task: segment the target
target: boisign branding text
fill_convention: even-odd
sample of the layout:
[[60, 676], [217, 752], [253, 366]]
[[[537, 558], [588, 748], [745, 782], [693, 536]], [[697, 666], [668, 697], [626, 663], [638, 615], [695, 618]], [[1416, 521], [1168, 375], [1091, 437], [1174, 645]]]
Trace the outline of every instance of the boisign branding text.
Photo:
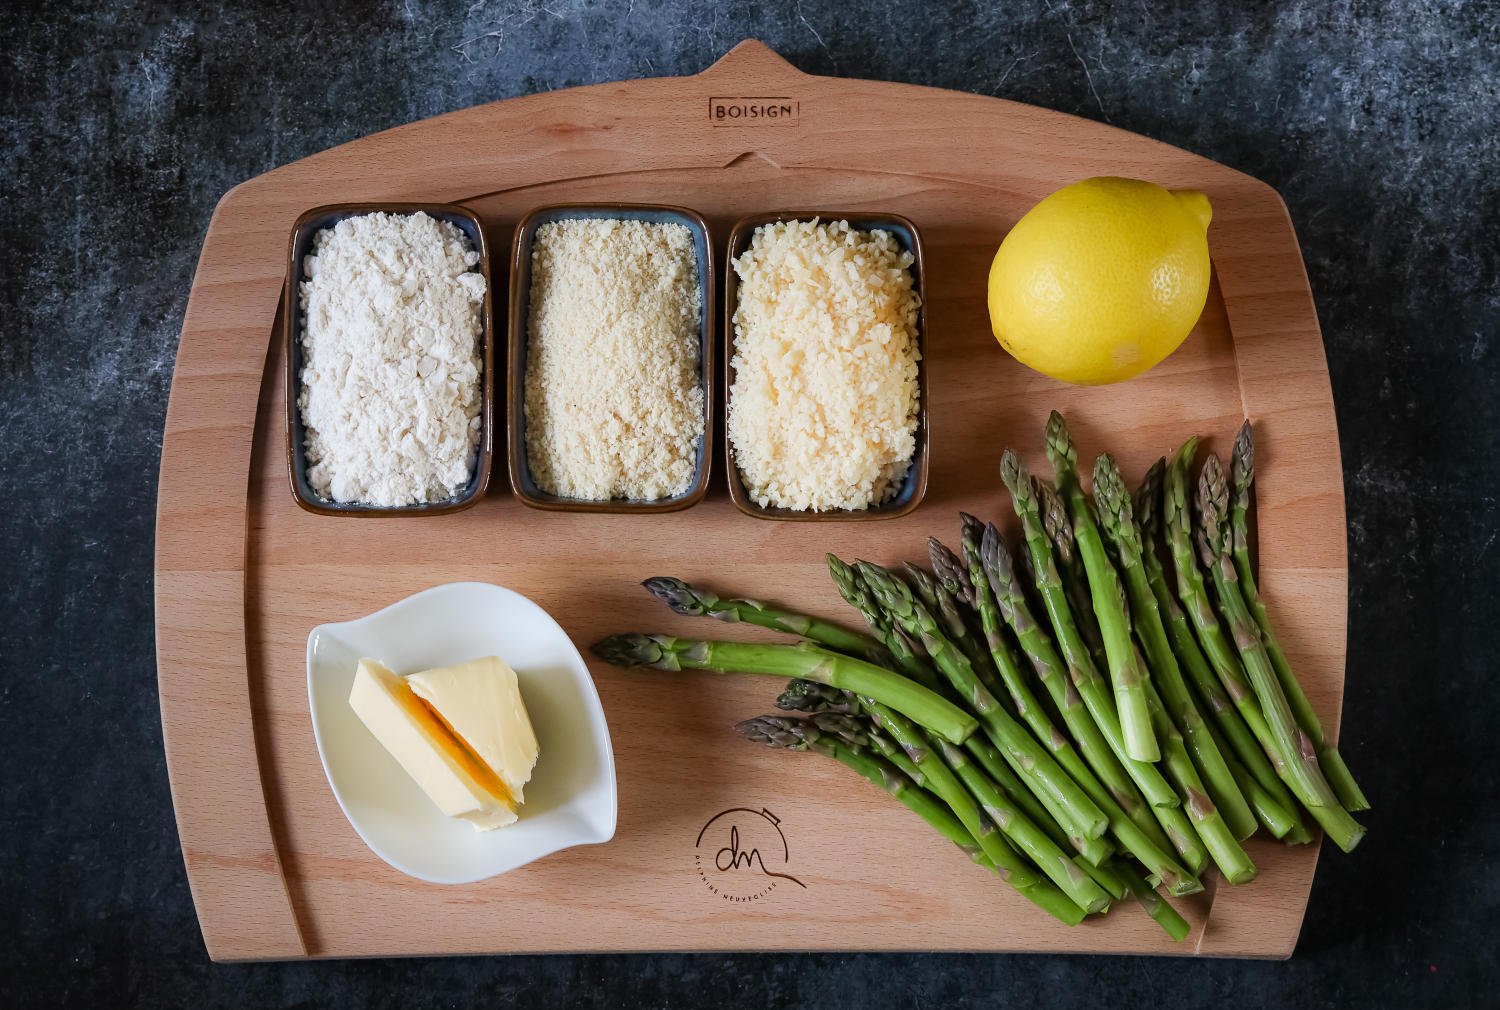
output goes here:
[[797, 125], [799, 114], [799, 101], [783, 96], [740, 96], [736, 97], [714, 97], [709, 99], [709, 119], [713, 126], [741, 126], [760, 125], [793, 126]]

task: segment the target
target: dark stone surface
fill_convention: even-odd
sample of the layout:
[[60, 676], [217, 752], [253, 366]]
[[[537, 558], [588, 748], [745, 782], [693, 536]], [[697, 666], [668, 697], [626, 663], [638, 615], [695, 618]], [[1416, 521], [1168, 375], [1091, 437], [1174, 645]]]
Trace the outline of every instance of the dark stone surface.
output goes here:
[[[49, 4], [45, 15], [10, 12], [3, 22], [3, 310], [0, 314], [0, 593], [0, 742], [0, 1004], [109, 1006], [614, 1005], [1025, 1006], [1055, 1004], [1365, 1006], [1470, 1005], [1495, 998], [1500, 822], [1494, 741], [1500, 464], [1500, 184], [1497, 180], [1500, 13], [1493, 2], [1280, 5], [1035, 3], [989, 6], [858, 1], [834, 11], [818, 4], [405, 2], [374, 5]], [[156, 467], [177, 334], [201, 238], [217, 197], [243, 178], [373, 131], [493, 99], [612, 79], [699, 71], [744, 37], [761, 37], [806, 71], [924, 83], [994, 94], [1096, 118], [1188, 148], [1268, 181], [1284, 195], [1298, 228], [1325, 335], [1339, 417], [1348, 503], [1351, 589], [1345, 752], [1376, 804], [1369, 838], [1353, 856], [1324, 852], [1297, 957], [1285, 964], [992, 956], [587, 956], [235, 966], [207, 962], [182, 869], [161, 749], [152, 648], [152, 538]]]

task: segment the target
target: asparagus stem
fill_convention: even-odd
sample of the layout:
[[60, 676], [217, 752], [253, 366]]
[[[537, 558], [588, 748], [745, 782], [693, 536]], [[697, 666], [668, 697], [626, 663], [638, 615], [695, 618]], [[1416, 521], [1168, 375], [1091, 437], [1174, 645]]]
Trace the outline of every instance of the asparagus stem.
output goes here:
[[[1065, 521], [1058, 525], [1046, 519], [1044, 514], [1044, 524], [1048, 530], [1059, 564], [1059, 572], [1066, 596], [1071, 601], [1085, 601], [1075, 606], [1074, 617], [1092, 655], [1102, 655], [1102, 639], [1094, 616], [1082, 563], [1078, 557], [1071, 524]], [[1183, 809], [1174, 806], [1152, 810], [1188, 869], [1195, 874], [1201, 874], [1209, 863], [1209, 851], [1193, 826], [1194, 819]], [[1159, 741], [1164, 758], [1150, 766], [1168, 781], [1181, 802], [1185, 804], [1191, 793], [1183, 787], [1186, 780], [1181, 764], [1188, 761], [1179, 742]], [[1047, 499], [1047, 484], [1038, 480], [1035, 485], [1043, 504]], [[1154, 697], [1154, 686], [1148, 677], [1145, 684]], [[1137, 655], [1137, 662], [1145, 670], [1144, 661]], [[1153, 724], [1157, 713], [1152, 709]]]
[[832, 652], [808, 643], [788, 644], [762, 644], [686, 639], [663, 635], [627, 634], [611, 636], [592, 645], [592, 651], [604, 661], [627, 668], [650, 667], [667, 670], [696, 669], [717, 673], [734, 671], [782, 677], [796, 677], [827, 684], [879, 701], [953, 743], [963, 743], [979, 725], [975, 718], [944, 698], [901, 675], [856, 658]]
[[989, 869], [998, 872], [971, 834], [947, 807], [930, 794], [919, 788], [920, 782], [914, 777], [897, 773], [900, 769], [883, 768], [883, 762], [860, 746], [857, 740], [837, 740], [821, 731], [815, 734], [805, 732], [805, 724], [798, 722], [795, 729], [783, 718], [763, 716], [743, 721], [733, 728], [747, 738], [776, 748], [821, 753], [838, 759], [884, 789], [915, 812], [972, 858], [978, 856], [985, 860]]
[[[1188, 894], [1202, 889], [1201, 883], [1169, 853], [1173, 846], [1085, 707], [1053, 645], [1032, 614], [1014, 573], [1013, 565], [994, 524], [987, 525], [981, 537], [980, 552], [986, 582], [995, 595], [998, 608], [1028, 656], [1039, 679], [1052, 698], [1094, 772], [1107, 794], [1090, 794], [1110, 818], [1111, 829], [1119, 842], [1175, 894]], [[965, 544], [969, 545], [977, 532], [978, 520], [966, 516]]]
[[[1085, 850], [1102, 862], [1110, 853], [1110, 846], [1105, 839], [1087, 841], [1070, 837], [1020, 780], [998, 751], [980, 734], [975, 734], [964, 744], [983, 770], [1027, 817], [1044, 829], [1057, 845]], [[831, 687], [803, 680], [793, 680], [776, 700], [777, 708], [817, 714], [858, 714], [866, 711], [851, 695]], [[878, 732], [871, 732], [870, 737], [882, 754], [922, 784], [924, 776], [914, 765], [908, 768], [909, 760], [896, 744]], [[1116, 897], [1123, 897], [1121, 881], [1100, 871], [1085, 859], [1082, 864], [1087, 872]]]
[[1198, 545], [1201, 558], [1214, 582], [1218, 598], [1273, 741], [1283, 758], [1290, 787], [1335, 842], [1347, 852], [1363, 837], [1364, 829], [1344, 810], [1322, 773], [1315, 746], [1296, 721], [1238, 587], [1238, 577], [1231, 560], [1226, 519], [1228, 492], [1222, 465], [1217, 456], [1209, 454], [1200, 477], [1197, 501], [1201, 522]]
[[995, 747], [983, 733], [975, 733], [964, 745], [988, 776], [999, 785], [1017, 806], [1038, 824], [1055, 826], [1054, 840], [1067, 845], [1085, 856], [1086, 864], [1092, 858], [1101, 861], [1107, 854], [1108, 841], [1104, 838], [1088, 840], [1062, 826], [1026, 783], [1020, 777], [999, 749]]
[[669, 577], [655, 577], [644, 581], [641, 585], [677, 613], [686, 616], [709, 616], [728, 623], [747, 623], [798, 636], [818, 643], [832, 649], [865, 659], [879, 666], [890, 667], [892, 658], [882, 644], [870, 636], [831, 622], [752, 599], [719, 597], [699, 589], [680, 579]]
[[1102, 633], [1127, 755], [1139, 761], [1157, 761], [1161, 751], [1154, 734], [1145, 694], [1145, 673], [1135, 661], [1124, 600], [1124, 590], [1107, 556], [1090, 508], [1080, 484], [1076, 469], [1076, 451], [1062, 415], [1053, 411], [1047, 426], [1047, 453], [1053, 465], [1058, 492], [1067, 504], [1080, 554], [1086, 569], [1094, 611]]
[[1306, 696], [1272, 627], [1267, 609], [1259, 593], [1249, 555], [1248, 536], [1248, 512], [1252, 498], [1252, 485], [1254, 474], [1254, 446], [1250, 422], [1246, 419], [1235, 442], [1232, 460], [1232, 472], [1234, 488], [1232, 511], [1232, 552], [1242, 594], [1260, 630], [1264, 645], [1299, 726], [1310, 738], [1317, 751], [1320, 767], [1342, 805], [1350, 811], [1369, 810], [1369, 802], [1350, 772], [1335, 744], [1326, 737], [1320, 721]]
[[1238, 768], [1236, 779], [1261, 822], [1278, 837], [1303, 841], [1311, 839], [1299, 818], [1295, 802], [1274, 769], [1265, 749], [1259, 745], [1213, 670], [1182, 607], [1167, 586], [1166, 574], [1155, 546], [1160, 539], [1165, 459], [1159, 459], [1148, 471], [1134, 498], [1135, 514], [1141, 528], [1144, 545], [1142, 560], [1152, 592], [1165, 619], [1174, 652], [1229, 747], [1219, 749], [1227, 758], [1232, 750]]
[[1341, 838], [1352, 845], [1364, 831], [1342, 809], [1317, 805], [1292, 770], [1295, 753], [1286, 749], [1270, 727], [1249, 684], [1240, 658], [1226, 640], [1206, 590], [1192, 544], [1192, 527], [1187, 508], [1187, 470], [1195, 453], [1197, 438], [1190, 439], [1173, 458], [1168, 468], [1163, 503], [1169, 543], [1178, 572], [1179, 595], [1193, 622], [1199, 641], [1235, 706], [1269, 758], [1279, 778], [1336, 842]]
[[1116, 463], [1109, 454], [1100, 455], [1094, 469], [1094, 490], [1104, 534], [1114, 550], [1127, 595], [1136, 633], [1152, 675], [1151, 680], [1159, 690], [1170, 718], [1180, 731], [1211, 798], [1237, 839], [1246, 838], [1256, 830], [1257, 819], [1239, 788], [1187, 686], [1170, 643], [1144, 568], [1145, 545], [1134, 516], [1132, 503]]
[[1007, 714], [997, 699], [983, 686], [966, 657], [942, 632], [936, 621], [905, 584], [882, 569], [864, 561], [855, 565], [887, 613], [915, 637], [919, 638], [936, 665], [973, 709], [993, 741], [1060, 824], [1081, 838], [1097, 839], [1109, 825], [1106, 817], [1042, 746], [1032, 739], [1023, 727]]
[[1148, 683], [1148, 699], [1155, 728], [1163, 747], [1163, 767], [1184, 798], [1184, 806], [1202, 844], [1226, 878], [1233, 884], [1242, 884], [1254, 879], [1257, 871], [1235, 835], [1214, 804], [1189, 754], [1181, 733], [1169, 718], [1162, 702], [1153, 685]]
[[983, 806], [985, 811], [1015, 845], [1031, 859], [1062, 891], [1088, 913], [1107, 911], [1111, 896], [1081, 868], [1036, 825], [1011, 804], [998, 787], [975, 767], [963, 750], [941, 741], [938, 745], [946, 764], [953, 769]]
[[[945, 752], [934, 748], [933, 742], [905, 717], [870, 699], [860, 699], [861, 705], [876, 725], [881, 728], [902, 751], [920, 776], [916, 781], [944, 801], [979, 843], [988, 857], [1009, 874], [1009, 878], [1019, 887], [1035, 881], [1035, 875], [985, 823], [985, 815], [1014, 840], [1004, 823], [988, 809], [982, 811], [966, 782], [961, 782]], [[825, 720], [847, 719], [846, 715], [815, 718], [815, 724], [822, 728]]]
[[[925, 752], [926, 740], [913, 740], [911, 727], [891, 722], [903, 718], [879, 707], [868, 710], [874, 726], [867, 731], [870, 744], [920, 784], [932, 789], [927, 778], [941, 765], [943, 775], [956, 773], [969, 793], [983, 808], [989, 822], [1000, 825], [1006, 836], [1073, 899], [1091, 912], [1105, 910], [1109, 897], [1100, 902], [1100, 893], [1092, 883], [1079, 884], [1079, 873], [1093, 877], [1096, 869], [1085, 862], [1072, 860], [1063, 850], [1069, 840], [1048, 816], [1046, 822], [1034, 821], [1018, 810], [999, 786], [971, 763], [968, 755], [944, 741], [936, 742], [938, 757]], [[853, 722], [847, 716], [816, 716], [813, 721], [821, 730], [837, 732], [846, 737]], [[1099, 885], [1124, 886], [1123, 882], [1110, 871], [1099, 871]], [[1059, 841], [1041, 826], [1049, 822], [1063, 837]]]
[[1094, 614], [1087, 573], [1079, 554], [1072, 523], [1065, 505], [1054, 487], [1043, 479], [1033, 476], [1033, 483], [1044, 529], [1052, 544], [1056, 563], [1071, 613], [1086, 647], [1097, 669], [1108, 670], [1108, 661], [1100, 628]]
[[1283, 839], [1292, 844], [1299, 844], [1311, 840], [1294, 813], [1296, 807], [1282, 805], [1243, 766], [1210, 725], [1209, 730], [1218, 742], [1231, 773], [1259, 823], [1279, 839]]
[[1014, 450], [1006, 450], [1001, 463], [1001, 477], [1010, 492], [1013, 506], [1022, 524], [1024, 542], [1035, 572], [1035, 581], [1055, 632], [1060, 650], [1075, 686], [1109, 745], [1151, 805], [1160, 808], [1178, 807], [1181, 803], [1176, 793], [1151, 763], [1132, 759], [1126, 751], [1113, 696], [1090, 656], [1073, 615], [1054, 555], [1052, 543], [1043, 526], [1034, 481]]
[[[812, 750], [840, 761], [892, 795], [945, 836], [972, 854], [975, 843], [964, 827], [932, 796], [916, 786], [893, 766], [869, 753], [822, 732], [807, 721], [783, 717], [763, 716], [740, 723], [734, 728], [746, 738], [772, 746], [795, 750]], [[1086, 914], [1053, 884], [1033, 874], [1034, 882], [1016, 887], [1017, 891], [1048, 913], [1071, 926], [1080, 923]]]
[[[972, 586], [972, 594], [993, 660], [1016, 711], [1038, 740], [1052, 752], [1057, 761], [1109, 818], [1112, 828], [1119, 821], [1128, 821], [1120, 803], [1101, 782], [1070, 741], [1052, 722], [1032, 691], [1020, 669], [1019, 661], [1006, 638], [1004, 619], [983, 567], [981, 539], [978, 523], [972, 516], [965, 516], [963, 548], [969, 563], [966, 579]], [[1110, 756], [1117, 783], [1122, 786], [1121, 798], [1144, 811], [1145, 803]], [[1066, 685], [1065, 703], [1070, 703], [1078, 716], [1087, 721], [1089, 717], [1059, 669], [1048, 673], [1055, 681]], [[940, 565], [934, 556], [934, 566], [941, 580], [950, 566], [960, 564], [958, 557], [944, 557]], [[1092, 737], [1101, 751], [1107, 753], [1108, 747], [1095, 731]]]
[[1118, 871], [1132, 893], [1146, 911], [1164, 930], [1174, 942], [1181, 942], [1190, 932], [1190, 927], [1186, 920], [1164, 899], [1155, 891], [1139, 873], [1127, 867], [1121, 867]]

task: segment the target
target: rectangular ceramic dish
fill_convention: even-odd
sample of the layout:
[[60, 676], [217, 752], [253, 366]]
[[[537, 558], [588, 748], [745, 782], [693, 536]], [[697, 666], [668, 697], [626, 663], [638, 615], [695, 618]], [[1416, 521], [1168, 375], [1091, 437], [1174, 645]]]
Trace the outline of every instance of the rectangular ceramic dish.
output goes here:
[[[902, 517], [916, 508], [926, 493], [929, 472], [927, 322], [923, 253], [918, 228], [907, 218], [891, 213], [820, 211], [784, 211], [751, 215], [740, 219], [730, 232], [725, 269], [723, 331], [723, 394], [726, 420], [724, 442], [727, 481], [731, 498], [741, 512], [758, 518], [791, 521], [861, 521]], [[916, 338], [921, 357], [918, 366], [919, 400], [915, 448], [908, 473], [901, 490], [889, 501], [865, 510], [808, 511], [758, 505], [749, 495], [734, 461], [733, 447], [729, 442], [727, 422], [730, 394], [736, 376], [733, 366], [738, 283], [734, 262], [752, 241], [756, 227], [772, 223], [815, 218], [824, 222], [845, 221], [860, 231], [883, 230], [893, 234], [902, 249], [913, 254], [911, 269], [915, 289], [921, 301]]]
[[[285, 366], [284, 376], [287, 468], [292, 494], [300, 508], [319, 515], [347, 516], [437, 515], [455, 512], [470, 507], [487, 493], [492, 462], [493, 436], [494, 366], [493, 281], [483, 227], [477, 214], [459, 205], [435, 203], [348, 203], [318, 206], [298, 216], [291, 234], [283, 299], [282, 338]], [[476, 268], [485, 279], [486, 287], [481, 309], [482, 363], [480, 397], [481, 430], [470, 484], [448, 500], [400, 507], [388, 507], [339, 502], [322, 497], [308, 484], [304, 434], [298, 403], [302, 365], [301, 336], [303, 319], [298, 288], [304, 277], [304, 263], [318, 232], [348, 218], [378, 212], [410, 215], [421, 211], [436, 219], [454, 224], [466, 235], [479, 257]]]
[[[652, 204], [565, 203], [540, 207], [527, 214], [517, 226], [513, 244], [508, 333], [507, 437], [509, 448], [509, 480], [516, 495], [526, 505], [543, 510], [627, 514], [651, 514], [678, 511], [700, 502], [706, 493], [712, 464], [717, 394], [715, 387], [713, 313], [715, 288], [712, 246], [706, 221], [696, 212], [686, 208]], [[558, 220], [611, 218], [686, 225], [693, 234], [700, 288], [700, 367], [705, 417], [693, 482], [684, 493], [668, 498], [642, 501], [618, 499], [602, 500], [571, 499], [547, 493], [538, 487], [532, 476], [526, 451], [525, 374], [530, 315], [532, 248], [538, 227]]]

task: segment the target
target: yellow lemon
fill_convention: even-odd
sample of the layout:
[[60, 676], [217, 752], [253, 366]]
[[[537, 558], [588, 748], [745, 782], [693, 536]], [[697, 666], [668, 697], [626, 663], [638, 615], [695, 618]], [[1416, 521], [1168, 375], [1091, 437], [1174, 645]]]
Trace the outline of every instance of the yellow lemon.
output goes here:
[[1206, 234], [1212, 211], [1206, 195], [1195, 191], [1170, 191], [1149, 182], [1113, 177], [1086, 179], [1055, 192], [1033, 207], [1005, 237], [992, 263], [987, 289], [991, 326], [1001, 345], [1022, 363], [1052, 377], [1079, 384], [1105, 384], [1126, 380], [1157, 364], [1180, 345], [1202, 313], [1211, 277]]

